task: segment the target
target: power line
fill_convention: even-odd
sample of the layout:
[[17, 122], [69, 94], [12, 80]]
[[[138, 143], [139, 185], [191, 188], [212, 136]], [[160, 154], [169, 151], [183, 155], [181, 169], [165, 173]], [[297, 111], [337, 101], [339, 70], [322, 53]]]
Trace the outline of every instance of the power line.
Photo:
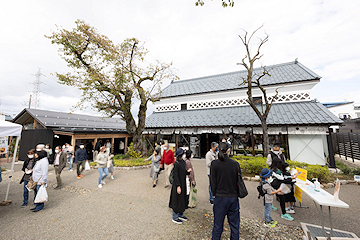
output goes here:
[[32, 97], [30, 97], [31, 104], [30, 102], [29, 107], [30, 109], [30, 106], [35, 109], [38, 109], [36, 108], [40, 107], [40, 95], [41, 91], [40, 86], [41, 84], [45, 84], [41, 81], [41, 76], [46, 76], [41, 73], [41, 69], [39, 68], [36, 74], [34, 74], [36, 78], [36, 80], [32, 83], [34, 86], [32, 93]]

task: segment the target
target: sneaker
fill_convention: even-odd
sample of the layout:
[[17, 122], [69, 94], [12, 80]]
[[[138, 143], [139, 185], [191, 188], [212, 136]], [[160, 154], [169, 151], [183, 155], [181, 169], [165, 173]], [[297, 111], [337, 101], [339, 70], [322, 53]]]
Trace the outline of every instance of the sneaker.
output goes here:
[[165, 188], [167, 188], [171, 185], [166, 185]]
[[288, 213], [293, 214], [296, 212], [293, 210], [289, 207], [290, 208], [286, 208], [286, 213], [290, 214]]
[[80, 174], [78, 177], [77, 175], [77, 179], [81, 179], [81, 178]]
[[153, 188], [156, 187], [156, 184], [153, 184]]
[[178, 218], [183, 221], [188, 221], [188, 218], [184, 216]]
[[179, 224], [182, 224], [182, 221], [179, 219], [175, 219], [177, 220], [172, 219], [172, 222]]
[[111, 174], [111, 179], [114, 180], [114, 176], [112, 175]]
[[295, 213], [294, 208], [295, 207], [290, 207], [290, 208], [293, 212], [294, 213]]
[[272, 205], [272, 209], [273, 211], [277, 211], [277, 208]]
[[27, 203], [24, 203], [20, 206], [22, 207], [26, 207], [27, 205]]
[[214, 204], [213, 200], [210, 200], [210, 204], [213, 205]]
[[281, 214], [281, 218], [282, 218], [286, 220], [293, 221], [294, 219], [294, 218], [290, 216], [290, 215], [286, 213], [287, 214]]
[[271, 220], [270, 223], [274, 224], [276, 226], [278, 222], [273, 220]]
[[273, 224], [270, 220], [270, 222], [264, 222], [264, 225], [268, 227], [275, 227], [276, 225], [277, 224]]
[[106, 184], [104, 180], [101, 180], [101, 184], [105, 185]]
[[98, 187], [99, 188], [101, 189], [102, 188], [102, 184], [99, 184]]
[[82, 174], [78, 175], [82, 178], [84, 177]]
[[73, 169], [69, 169], [71, 170], [68, 170], [68, 172], [73, 172]]

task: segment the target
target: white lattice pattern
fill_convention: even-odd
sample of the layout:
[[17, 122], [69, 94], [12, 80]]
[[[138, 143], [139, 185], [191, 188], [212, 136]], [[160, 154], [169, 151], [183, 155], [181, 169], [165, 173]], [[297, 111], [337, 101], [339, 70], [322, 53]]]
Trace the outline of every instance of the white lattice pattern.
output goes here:
[[171, 111], [179, 111], [181, 109], [181, 105], [179, 104], [175, 104], [177, 105], [164, 105], [156, 106], [156, 110], [154, 111], [158, 112]]
[[196, 102], [190, 103], [188, 105], [188, 109], [200, 109], [207, 108], [226, 107], [235, 106], [246, 105], [247, 103], [245, 98], [243, 99], [228, 99], [213, 101]]
[[[310, 100], [310, 93], [306, 92], [302, 93], [295, 93], [289, 94], [279, 95], [276, 97], [274, 102], [276, 103], [281, 102], [298, 101]], [[272, 97], [268, 97], [268, 100], [271, 101]]]

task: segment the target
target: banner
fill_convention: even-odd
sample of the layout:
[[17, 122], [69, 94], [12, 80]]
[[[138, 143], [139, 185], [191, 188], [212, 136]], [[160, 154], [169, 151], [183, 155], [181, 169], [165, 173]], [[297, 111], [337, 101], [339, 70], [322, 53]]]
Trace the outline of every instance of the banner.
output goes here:
[[297, 172], [300, 173], [297, 177], [297, 179], [301, 180], [305, 182], [306, 182], [307, 178], [307, 170], [300, 168], [296, 167]]
[[294, 195], [298, 200], [298, 201], [302, 203], [302, 196], [303, 192], [298, 186], [294, 185], [295, 186]]
[[7, 153], [8, 147], [8, 137], [6, 136], [4, 137], [0, 137], [0, 154], [4, 154]]

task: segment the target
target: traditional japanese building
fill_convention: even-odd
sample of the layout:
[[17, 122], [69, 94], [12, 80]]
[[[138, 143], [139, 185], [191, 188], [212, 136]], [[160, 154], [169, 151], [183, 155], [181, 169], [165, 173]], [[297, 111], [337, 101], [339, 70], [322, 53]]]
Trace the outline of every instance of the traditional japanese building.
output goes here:
[[[233, 154], [251, 154], [252, 150], [260, 155], [262, 151], [262, 132], [260, 120], [247, 102], [247, 86], [241, 84], [247, 75], [247, 71], [233, 72], [185, 80], [173, 81], [170, 85], [163, 89], [160, 95], [160, 100], [155, 103], [155, 112], [147, 118], [145, 134], [149, 140], [162, 139], [167, 141], [175, 148], [183, 146], [188, 147], [193, 151], [196, 157], [204, 157], [213, 141], [219, 142], [224, 137], [230, 141], [233, 147]], [[289, 158], [296, 161], [325, 165], [329, 156], [327, 136], [329, 130], [329, 126], [342, 124], [341, 120], [320, 103], [311, 99], [311, 90], [319, 82], [321, 77], [297, 61], [266, 67], [271, 76], [266, 76], [261, 79], [261, 83], [266, 89], [269, 100], [279, 91], [267, 119], [270, 142], [270, 147], [278, 142]], [[253, 87], [253, 98], [259, 102], [258, 106], [260, 109], [264, 101], [262, 93], [258, 88]], [[254, 69], [255, 74], [261, 74], [262, 69]]]

